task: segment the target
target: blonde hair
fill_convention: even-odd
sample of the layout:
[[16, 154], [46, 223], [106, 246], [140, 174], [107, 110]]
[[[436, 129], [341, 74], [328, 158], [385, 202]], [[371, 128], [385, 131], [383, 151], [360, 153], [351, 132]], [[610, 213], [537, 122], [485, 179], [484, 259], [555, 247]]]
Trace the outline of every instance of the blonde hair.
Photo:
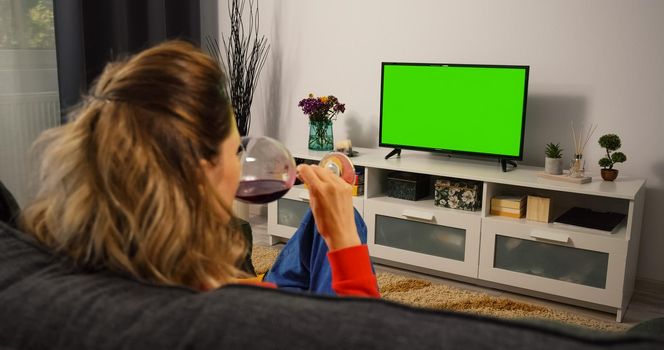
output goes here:
[[36, 199], [22, 212], [22, 227], [47, 246], [74, 259], [80, 265], [93, 269], [104, 268], [127, 273], [141, 279], [159, 283], [200, 288], [226, 283], [241, 274], [236, 266], [247, 251], [241, 231], [221, 218], [220, 207], [231, 218], [231, 210], [222, 203], [200, 165], [200, 159], [216, 163], [220, 142], [230, 135], [234, 124], [230, 100], [225, 92], [226, 78], [214, 60], [190, 44], [173, 40], [139, 53], [124, 62], [109, 64], [78, 108], [72, 114], [73, 121], [42, 134], [35, 145], [43, 150], [40, 172], [40, 189]]

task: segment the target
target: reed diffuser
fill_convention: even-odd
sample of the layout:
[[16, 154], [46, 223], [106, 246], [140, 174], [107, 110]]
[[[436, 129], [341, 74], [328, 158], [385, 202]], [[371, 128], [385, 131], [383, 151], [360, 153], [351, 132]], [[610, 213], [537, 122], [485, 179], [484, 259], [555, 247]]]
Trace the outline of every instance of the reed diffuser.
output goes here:
[[585, 176], [584, 162], [583, 157], [583, 152], [589, 140], [595, 131], [598, 126], [591, 124], [587, 131], [581, 128], [577, 138], [577, 133], [574, 127], [573, 120], [571, 123], [571, 127], [574, 144], [574, 149], [575, 151], [573, 160], [572, 160], [569, 172], [569, 176], [577, 178], [580, 178]]

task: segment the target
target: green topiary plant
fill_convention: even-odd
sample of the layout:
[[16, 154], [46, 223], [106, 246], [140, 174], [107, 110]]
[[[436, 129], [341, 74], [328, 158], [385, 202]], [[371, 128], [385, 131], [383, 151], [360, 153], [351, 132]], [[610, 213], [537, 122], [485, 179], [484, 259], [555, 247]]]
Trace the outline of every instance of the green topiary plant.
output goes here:
[[605, 169], [613, 169], [614, 164], [625, 162], [627, 158], [625, 154], [621, 152], [614, 152], [621, 147], [621, 141], [619, 137], [615, 134], [608, 134], [601, 136], [598, 142], [601, 147], [606, 149], [606, 157], [599, 159], [599, 165]]
[[551, 158], [562, 158], [562, 150], [563, 150], [558, 143], [556, 144], [550, 143], [546, 145], [545, 152], [546, 157]]

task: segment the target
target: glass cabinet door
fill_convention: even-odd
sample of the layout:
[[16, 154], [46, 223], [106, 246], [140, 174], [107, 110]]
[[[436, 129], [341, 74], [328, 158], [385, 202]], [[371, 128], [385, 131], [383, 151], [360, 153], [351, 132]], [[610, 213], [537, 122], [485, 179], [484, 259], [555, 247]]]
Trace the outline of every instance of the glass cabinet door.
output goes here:
[[599, 288], [606, 288], [609, 254], [605, 253], [534, 241], [500, 235], [496, 235], [495, 244], [494, 267], [517, 272]]
[[375, 234], [375, 244], [435, 256], [456, 260], [463, 261], [464, 259], [466, 239], [466, 230], [464, 229], [407, 220], [381, 215], [376, 215]]
[[277, 201], [277, 224], [296, 228], [298, 227], [303, 217], [309, 208], [308, 202], [304, 202], [299, 200], [295, 200], [282, 198]]

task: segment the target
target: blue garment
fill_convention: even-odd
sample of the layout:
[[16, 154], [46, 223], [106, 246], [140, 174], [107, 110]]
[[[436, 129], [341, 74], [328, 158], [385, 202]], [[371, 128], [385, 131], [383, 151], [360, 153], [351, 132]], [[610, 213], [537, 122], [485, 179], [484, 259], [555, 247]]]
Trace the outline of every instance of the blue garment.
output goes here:
[[[263, 280], [277, 285], [279, 289], [303, 291], [309, 291], [317, 294], [330, 295], [336, 295], [332, 288], [331, 277], [331, 270], [327, 255], [328, 249], [315, 224], [313, 215], [310, 208], [304, 216], [297, 230], [289, 241], [288, 241], [273, 265], [266, 275]], [[367, 229], [363, 219], [358, 212], [354, 210], [355, 223], [361, 242], [366, 245], [367, 239]]]

